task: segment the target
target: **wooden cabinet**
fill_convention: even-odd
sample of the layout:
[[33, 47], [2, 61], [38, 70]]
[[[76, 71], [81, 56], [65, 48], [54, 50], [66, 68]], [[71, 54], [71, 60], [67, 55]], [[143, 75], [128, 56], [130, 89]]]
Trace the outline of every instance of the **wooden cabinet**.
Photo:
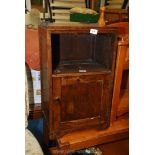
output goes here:
[[[109, 127], [110, 121], [110, 113], [111, 109], [114, 75], [117, 46], [117, 29], [109, 27], [102, 28], [95, 25], [73, 25], [49, 24], [44, 24], [39, 27], [40, 52], [41, 72], [42, 109], [44, 120], [44, 128], [45, 140], [48, 141], [61, 136], [72, 131], [75, 131], [88, 128], [94, 128], [98, 130], [101, 130]], [[97, 34], [90, 33], [91, 29], [97, 29]]]
[[128, 27], [128, 23], [126, 22], [122, 22], [118, 23], [112, 24], [110, 26], [119, 28], [119, 36], [120, 40], [118, 44], [118, 48], [116, 64], [115, 75], [114, 85], [113, 92], [113, 97], [111, 115], [111, 122], [113, 122], [123, 117], [127, 117], [128, 119], [129, 111], [129, 42]]
[[[102, 154], [109, 155], [119, 154], [120, 155], [128, 155], [129, 153], [129, 123], [128, 112], [129, 114], [128, 107], [129, 106], [128, 99], [128, 92], [129, 88], [128, 84], [129, 80], [128, 81], [129, 65], [129, 52], [128, 31], [128, 23], [120, 22], [122, 23], [117, 23], [109, 25], [107, 26], [110, 27], [118, 27], [119, 39], [117, 50], [117, 54], [115, 72], [114, 86], [113, 91], [113, 95], [111, 113], [110, 125], [107, 129], [103, 130], [99, 130], [95, 128], [84, 129], [82, 130], [70, 132], [58, 138], [57, 139], [57, 143], [56, 147], [52, 147], [48, 149], [51, 154], [70, 154], [71, 150], [74, 154], [74, 151], [84, 150], [87, 148], [95, 147], [99, 148], [102, 152]], [[108, 80], [110, 75], [107, 75], [107, 81], [110, 81]]]
[[109, 25], [107, 26], [112, 27], [117, 27], [119, 32], [119, 39], [117, 51], [117, 55], [115, 71], [115, 77], [114, 82], [113, 95], [111, 113], [111, 118], [110, 125], [107, 129], [103, 130], [98, 130], [94, 128], [92, 129], [86, 129], [79, 131], [75, 131], [68, 133], [61, 137], [57, 139], [57, 146], [55, 147], [49, 148], [49, 152], [52, 154], [61, 154], [63, 151], [63, 154], [70, 154], [70, 151], [79, 151], [84, 150], [87, 148], [96, 147], [100, 149], [104, 155], [112, 155], [116, 154], [121, 155], [128, 155], [129, 153], [129, 120], [128, 116], [129, 110], [128, 112], [129, 99], [128, 94], [129, 86], [128, 84], [129, 80], [128, 76], [129, 70], [129, 53], [128, 30], [128, 23], [122, 22], [121, 23], [117, 23]]

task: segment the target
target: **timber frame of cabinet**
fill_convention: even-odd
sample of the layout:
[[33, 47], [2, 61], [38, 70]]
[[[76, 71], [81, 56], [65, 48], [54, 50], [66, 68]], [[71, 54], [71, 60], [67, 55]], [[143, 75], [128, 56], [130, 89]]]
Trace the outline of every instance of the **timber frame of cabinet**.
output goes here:
[[[116, 153], [120, 155], [128, 155], [129, 153], [129, 139], [128, 141], [129, 133], [129, 116], [128, 118], [129, 110], [128, 108], [129, 104], [129, 96], [128, 94], [129, 90], [128, 81], [128, 77], [126, 78], [123, 73], [124, 71], [129, 72], [129, 52], [128, 31], [128, 23], [123, 22], [110, 25], [108, 26], [117, 27], [118, 27], [120, 36], [119, 37], [118, 48], [116, 64], [115, 74], [114, 87], [112, 104], [111, 115], [111, 121], [110, 126], [107, 130], [98, 131], [95, 129], [90, 129], [79, 131], [72, 132], [65, 135], [60, 138], [57, 139], [57, 146], [52, 148], [49, 148], [49, 152], [52, 154], [67, 154], [71, 151], [74, 151], [83, 149], [91, 147], [97, 147], [101, 149], [102, 152], [103, 150], [104, 155], [115, 155]], [[123, 88], [124, 95], [121, 95], [122, 89], [122, 85], [126, 85], [126, 89]]]
[[[44, 138], [47, 143], [50, 140], [61, 137], [66, 134], [75, 131], [83, 129], [94, 128], [100, 131], [109, 127], [110, 121], [114, 76], [116, 56], [117, 46], [117, 29], [110, 27], [99, 27], [95, 24], [91, 25], [75, 24], [71, 25], [51, 24], [44, 24], [39, 27], [40, 52], [41, 72], [41, 79], [42, 109], [44, 121]], [[94, 29], [98, 31], [97, 35], [91, 34], [89, 30]]]

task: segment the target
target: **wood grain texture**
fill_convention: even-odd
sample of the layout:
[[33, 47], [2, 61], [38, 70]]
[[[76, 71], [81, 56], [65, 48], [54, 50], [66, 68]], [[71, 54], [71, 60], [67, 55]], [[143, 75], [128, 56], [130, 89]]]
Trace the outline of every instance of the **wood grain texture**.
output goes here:
[[[109, 127], [110, 121], [110, 112], [112, 101], [112, 94], [114, 77], [117, 43], [117, 28], [106, 27], [102, 28], [98, 27], [98, 25], [93, 26], [88, 24], [84, 25], [79, 25], [79, 24], [72, 26], [70, 24], [66, 25], [58, 24], [44, 24], [39, 27], [40, 39], [40, 49], [41, 71], [42, 104], [42, 109], [48, 128], [48, 133], [49, 139], [60, 137], [69, 132], [86, 128], [96, 128], [102, 130]], [[90, 34], [90, 29], [98, 29], [98, 34], [97, 36]], [[84, 69], [84, 73], [78, 71]]]
[[[122, 84], [123, 69], [124, 70], [128, 71], [129, 56], [128, 27], [128, 23], [120, 23], [109, 25], [110, 29], [109, 28], [106, 32], [106, 28], [102, 29], [96, 27], [98, 26], [86, 26], [76, 25], [72, 26], [69, 24], [65, 26], [60, 24], [48, 25], [41, 27], [46, 29], [49, 34], [53, 32], [58, 33], [68, 33], [70, 30], [70, 34], [81, 33], [88, 33], [91, 28], [97, 28], [101, 34], [105, 32], [111, 33], [113, 28], [116, 28], [119, 35], [118, 40], [119, 40], [117, 50], [116, 69], [115, 66], [115, 61], [114, 59], [110, 70], [84, 72], [86, 73], [71, 72], [67, 73], [63, 72], [58, 73], [53, 71], [51, 60], [53, 55], [48, 59], [48, 63], [51, 63], [50, 70], [49, 78], [50, 82], [50, 98], [49, 111], [51, 111], [50, 119], [52, 123], [51, 124], [47, 123], [45, 127], [46, 131], [44, 132], [46, 135], [44, 140], [50, 140], [54, 138], [57, 140], [57, 146], [53, 148], [49, 148], [49, 152], [52, 154], [62, 154], [66, 155], [71, 150], [78, 150], [94, 146], [99, 147], [103, 151], [105, 155], [112, 155], [116, 154], [121, 155], [128, 155], [128, 142], [129, 130], [128, 107], [128, 90], [129, 88], [128, 83], [126, 88], [126, 84], [128, 81], [128, 74], [125, 75], [125, 80]], [[96, 124], [98, 120], [102, 122], [104, 119], [97, 119], [100, 117], [95, 117], [99, 112], [98, 103], [96, 108], [92, 109], [93, 103], [96, 99], [92, 99], [93, 102], [89, 99], [94, 93], [94, 98], [98, 96], [101, 92], [99, 81], [103, 81], [102, 91], [103, 97], [101, 102], [108, 103], [110, 98], [112, 99], [112, 107], [107, 114], [110, 113], [111, 115], [110, 122], [109, 120], [110, 126], [106, 129], [102, 130], [102, 128], [99, 129]], [[105, 107], [108, 105], [104, 104], [104, 106], [100, 108], [100, 115], [104, 118], [104, 114], [108, 111]], [[83, 99], [84, 99], [83, 94], [88, 97], [88, 104], [84, 104]], [[50, 40], [48, 43], [48, 47], [51, 47]], [[75, 108], [79, 109], [77, 113], [75, 113]], [[99, 88], [95, 91], [94, 87]], [[114, 90], [113, 87], [113, 81], [114, 83]], [[90, 89], [93, 93], [89, 92]], [[63, 55], [63, 59], [66, 57]], [[115, 74], [115, 80], [113, 80]], [[75, 105], [81, 105], [78, 107]], [[91, 126], [94, 124], [96, 126]], [[84, 114], [81, 112], [85, 112]]]
[[109, 143], [98, 145], [96, 147], [100, 148], [100, 149], [104, 155], [129, 155], [129, 139], [127, 138], [120, 140]]
[[129, 123], [128, 119], [120, 119], [122, 120], [115, 121], [108, 129], [99, 131], [95, 129], [83, 130], [69, 133], [58, 139], [58, 144], [59, 148], [64, 149], [68, 148], [67, 147], [63, 144], [67, 144], [68, 142], [68, 147], [70, 149], [76, 150], [90, 147], [96, 145], [102, 144], [105, 143], [110, 142], [124, 138], [127, 138], [128, 136], [129, 127]]
[[[122, 22], [118, 23], [109, 25], [111, 27], [118, 27], [119, 29], [119, 37], [118, 48], [116, 64], [115, 75], [114, 85], [113, 94], [112, 108], [111, 115], [111, 123], [117, 119], [117, 116], [121, 116], [124, 112], [124, 114], [128, 112], [129, 100], [128, 89], [129, 89], [127, 85], [127, 90], [123, 91], [121, 91], [121, 87], [123, 80], [123, 71], [125, 70], [129, 70], [129, 49], [128, 32], [128, 23]], [[121, 92], [126, 92], [125, 95], [120, 95], [124, 93]]]
[[37, 119], [42, 118], [41, 104], [40, 103], [38, 104], [30, 104], [29, 109], [29, 115], [28, 119]]
[[129, 111], [129, 90], [127, 89], [121, 89], [120, 93], [120, 97], [119, 104], [117, 110], [117, 117], [119, 117], [123, 115], [124, 114], [128, 113]]

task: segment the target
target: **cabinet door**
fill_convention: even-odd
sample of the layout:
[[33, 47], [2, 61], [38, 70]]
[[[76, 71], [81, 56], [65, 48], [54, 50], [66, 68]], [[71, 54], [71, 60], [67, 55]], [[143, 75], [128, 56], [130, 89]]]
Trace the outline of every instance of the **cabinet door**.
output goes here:
[[57, 92], [57, 94], [53, 95], [53, 101], [55, 121], [55, 130], [60, 130], [64, 132], [76, 129], [82, 129], [91, 126], [107, 126], [107, 110], [109, 101], [109, 97], [108, 88], [104, 86], [107, 85], [107, 80], [105, 83], [104, 76], [80, 76], [78, 77], [65, 77], [58, 80], [52, 80], [58, 83], [56, 84], [53, 83], [53, 91]]

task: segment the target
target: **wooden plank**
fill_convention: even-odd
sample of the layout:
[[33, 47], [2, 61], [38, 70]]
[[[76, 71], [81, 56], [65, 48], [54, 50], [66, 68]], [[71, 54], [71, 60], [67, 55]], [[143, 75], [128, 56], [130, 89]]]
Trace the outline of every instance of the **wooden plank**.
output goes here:
[[69, 133], [58, 139], [58, 142], [59, 148], [64, 149], [65, 149], [66, 146], [63, 144], [69, 144], [69, 149], [77, 150], [80, 149], [90, 147], [96, 145], [102, 144], [108, 142], [123, 138], [124, 137], [128, 137], [129, 122], [128, 119], [122, 119], [114, 122], [108, 129], [104, 130], [97, 130], [93, 129], [77, 131], [75, 132]]
[[[109, 13], [122, 14], [120, 13], [124, 14], [127, 14], [127, 10], [125, 9], [116, 9], [110, 10], [112, 9], [107, 9], [106, 8], [105, 13]], [[119, 23], [114, 23], [117, 24], [121, 24]], [[126, 23], [125, 22], [125, 24], [126, 24]]]
[[119, 103], [119, 99], [120, 91], [122, 76], [123, 68], [124, 60], [125, 56], [126, 48], [125, 46], [118, 46], [117, 60], [116, 62], [115, 77], [114, 83], [113, 96], [112, 103], [111, 118], [111, 122], [115, 121], [116, 119], [117, 108]]
[[[127, 138], [117, 141], [112, 142], [104, 144], [105, 143], [95, 146], [92, 147], [97, 149], [98, 147], [101, 151], [103, 155], [128, 155], [129, 153], [129, 140], [130, 139]], [[49, 152], [53, 155], [65, 155], [69, 154], [70, 151], [74, 151], [75, 150], [65, 149], [60, 149], [58, 146], [56, 147], [49, 148]], [[99, 152], [95, 152], [95, 153], [100, 154]], [[90, 149], [89, 147], [88, 150]], [[76, 153], [76, 150], [75, 151]], [[81, 153], [82, 155], [82, 152]]]
[[118, 117], [128, 112], [129, 110], [129, 90], [128, 89], [124, 89], [120, 91], [120, 100], [118, 105], [117, 114]]
[[111, 109], [111, 123], [116, 120], [117, 114], [117, 109], [119, 104], [120, 94], [121, 83], [123, 70], [124, 70], [124, 63], [126, 56], [126, 54], [128, 46], [128, 23], [126, 22], [119, 22], [121, 23], [117, 23], [109, 25], [107, 26], [118, 27], [119, 29], [119, 34], [121, 34], [121, 41], [118, 42], [118, 48], [117, 57], [115, 73], [114, 87], [113, 92], [112, 111]]

